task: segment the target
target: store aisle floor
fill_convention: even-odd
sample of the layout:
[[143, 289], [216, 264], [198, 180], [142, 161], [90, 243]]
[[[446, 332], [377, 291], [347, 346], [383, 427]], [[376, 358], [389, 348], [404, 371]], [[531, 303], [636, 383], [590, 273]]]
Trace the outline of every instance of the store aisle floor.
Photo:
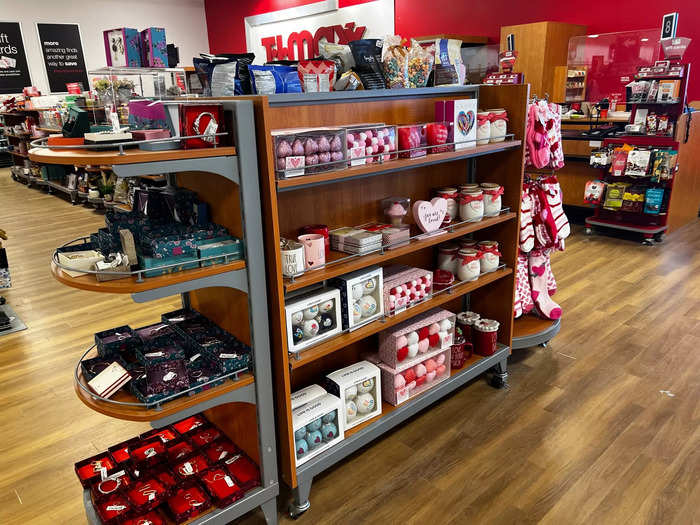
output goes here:
[[[695, 523], [700, 497], [700, 331], [700, 228], [696, 223], [672, 235], [664, 245], [652, 247], [605, 237], [585, 237], [577, 230], [564, 253], [553, 256], [559, 291], [554, 297], [564, 309], [562, 331], [547, 347], [515, 352], [510, 362], [510, 390], [494, 390], [480, 378], [313, 482], [311, 508], [297, 523], [359, 524], [364, 523], [602, 523]], [[73, 392], [71, 371], [97, 331], [121, 324], [144, 325], [178, 303], [171, 299], [138, 306], [127, 296], [110, 296], [71, 289], [51, 279], [48, 266], [51, 251], [58, 243], [92, 232], [104, 222], [101, 214], [15, 183], [5, 169], [0, 170], [0, 226], [7, 231], [13, 289], [2, 292], [30, 329], [0, 338], [0, 524], [84, 524], [80, 487], [72, 468], [73, 462], [147, 429], [146, 425], [106, 418], [83, 406]], [[248, 524], [264, 522], [256, 513], [243, 521]]]

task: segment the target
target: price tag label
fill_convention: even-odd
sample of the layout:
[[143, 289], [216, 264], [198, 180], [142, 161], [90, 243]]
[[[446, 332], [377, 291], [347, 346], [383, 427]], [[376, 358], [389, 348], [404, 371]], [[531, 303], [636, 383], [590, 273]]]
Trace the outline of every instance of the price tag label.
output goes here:
[[589, 146], [595, 148], [601, 147], [602, 145], [602, 141], [589, 141]]

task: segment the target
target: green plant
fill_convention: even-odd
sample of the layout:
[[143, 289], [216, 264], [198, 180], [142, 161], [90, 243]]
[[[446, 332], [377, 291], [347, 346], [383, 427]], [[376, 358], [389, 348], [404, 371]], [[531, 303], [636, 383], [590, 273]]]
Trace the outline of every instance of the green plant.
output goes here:
[[116, 78], [114, 82], [114, 87], [117, 89], [126, 89], [133, 90], [135, 86], [134, 82], [130, 80], [126, 79], [120, 79]]
[[112, 84], [108, 79], [100, 78], [102, 79], [97, 79], [93, 81], [93, 86], [94, 90], [100, 93], [103, 93], [111, 89]]

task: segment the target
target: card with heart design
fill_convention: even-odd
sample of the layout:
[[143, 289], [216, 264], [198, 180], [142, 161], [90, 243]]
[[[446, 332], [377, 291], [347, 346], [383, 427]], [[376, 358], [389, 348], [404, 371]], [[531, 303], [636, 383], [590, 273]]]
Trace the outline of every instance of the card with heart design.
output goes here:
[[426, 233], [436, 232], [441, 225], [447, 212], [447, 202], [445, 198], [437, 197], [429, 201], [425, 201], [419, 200], [414, 203], [413, 208], [413, 214], [415, 222], [422, 231]]

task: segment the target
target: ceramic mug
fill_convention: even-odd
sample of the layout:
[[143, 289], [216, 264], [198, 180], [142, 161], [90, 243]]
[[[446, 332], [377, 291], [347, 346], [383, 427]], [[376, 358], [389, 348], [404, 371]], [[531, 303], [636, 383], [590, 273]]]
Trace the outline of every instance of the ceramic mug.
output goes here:
[[305, 234], [298, 237], [298, 241], [304, 245], [304, 257], [305, 267], [307, 270], [319, 268], [325, 265], [325, 239], [323, 235], [319, 234]]
[[301, 243], [285, 239], [280, 242], [281, 248], [282, 272], [284, 276], [290, 277], [298, 275], [303, 273], [305, 269], [304, 247]]

